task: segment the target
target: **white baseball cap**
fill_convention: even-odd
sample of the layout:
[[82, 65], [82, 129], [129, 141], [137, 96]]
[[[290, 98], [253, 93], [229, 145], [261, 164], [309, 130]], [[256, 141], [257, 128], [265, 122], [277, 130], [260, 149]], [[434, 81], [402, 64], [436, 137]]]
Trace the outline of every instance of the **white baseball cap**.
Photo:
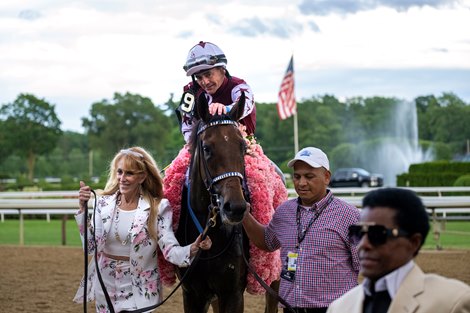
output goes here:
[[306, 163], [312, 167], [317, 168], [323, 167], [329, 171], [329, 161], [327, 155], [321, 150], [317, 148], [313, 147], [306, 147], [301, 150], [296, 154], [295, 158], [288, 162], [288, 167], [293, 167], [296, 161], [302, 161]]

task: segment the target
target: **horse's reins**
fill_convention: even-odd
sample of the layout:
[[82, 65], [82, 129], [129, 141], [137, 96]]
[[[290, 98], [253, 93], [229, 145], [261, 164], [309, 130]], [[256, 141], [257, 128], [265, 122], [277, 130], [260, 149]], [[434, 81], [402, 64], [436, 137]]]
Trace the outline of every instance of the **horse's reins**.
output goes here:
[[[272, 296], [277, 299], [280, 303], [284, 305], [286, 309], [293, 313], [297, 313], [296, 312], [293, 307], [288, 304], [277, 292], [268, 285], [266, 283], [256, 272], [251, 265], [247, 259], [242, 246], [242, 252], [243, 258], [247, 267], [261, 286]], [[243, 245], [243, 239], [240, 244]]]
[[[95, 261], [95, 270], [98, 276], [98, 279], [102, 288], [108, 306], [111, 313], [115, 313], [114, 307], [112, 303], [106, 288], [102, 279], [98, 264], [97, 250], [98, 250], [95, 233], [96, 226], [95, 218], [96, 214], [97, 198], [95, 191], [91, 190], [94, 195], [93, 218], [93, 222], [92, 235], [95, 246], [95, 253], [94, 257]], [[134, 310], [124, 310], [120, 313], [143, 313], [156, 308], [164, 304], [177, 290], [182, 284], [184, 280], [189, 274], [195, 266], [199, 259], [202, 251], [200, 248], [196, 254], [196, 255], [177, 285], [164, 300], [154, 305]], [[84, 278], [84, 290], [83, 303], [84, 313], [87, 313], [87, 292], [88, 270], [88, 240], [87, 229], [84, 232]], [[214, 226], [215, 218], [216, 216], [208, 217], [206, 226], [202, 233], [202, 240], [206, 239], [209, 228]], [[88, 225], [88, 206], [85, 204], [84, 217], [84, 225]]]
[[[92, 192], [94, 196], [93, 217], [93, 226], [91, 230], [94, 246], [95, 244], [94, 256], [95, 266], [95, 270], [98, 276], [98, 279], [103, 290], [105, 298], [111, 313], [115, 312], [111, 301], [103, 282], [100, 271], [99, 272], [98, 256], [97, 252], [98, 248], [98, 244], [96, 240], [96, 236], [95, 232], [96, 228], [96, 212], [97, 196], [94, 190], [91, 189], [91, 194]], [[87, 313], [87, 293], [88, 271], [88, 226], [88, 207], [89, 206], [85, 205], [84, 216], [84, 224], [86, 228], [84, 232], [84, 287], [83, 304], [84, 312]]]
[[[219, 181], [229, 177], [239, 177], [243, 183], [246, 176], [239, 172], [230, 172], [224, 173], [214, 178], [213, 179], [207, 164], [207, 160], [202, 156], [201, 159], [204, 166], [205, 177], [204, 181], [206, 188], [210, 194], [211, 198], [211, 206], [215, 207], [218, 206], [218, 194], [214, 191], [213, 184]], [[264, 281], [256, 272], [249, 263], [244, 252], [243, 245], [243, 238], [241, 241], [241, 247], [243, 258], [248, 268], [255, 278], [260, 284], [270, 295], [274, 297], [290, 311], [295, 313], [295, 310], [267, 284]], [[197, 133], [198, 136], [208, 128], [213, 126], [222, 125], [234, 125], [236, 128], [237, 122], [230, 120], [220, 120], [204, 125], [200, 126]], [[216, 256], [220, 256], [228, 247], [233, 240], [235, 233], [236, 232], [232, 231], [231, 239], [229, 243], [223, 251]], [[198, 150], [202, 151], [203, 148], [201, 139], [198, 142]], [[245, 192], [245, 196], [249, 197]], [[188, 198], [188, 205], [189, 203], [189, 196]], [[189, 187], [188, 189], [188, 195], [189, 193]]]
[[[142, 313], [146, 312], [150, 310], [153, 310], [162, 305], [173, 295], [182, 284], [187, 276], [188, 276], [197, 263], [200, 258], [200, 257], [202, 250], [198, 248], [198, 251], [194, 259], [189, 266], [177, 285], [163, 301], [154, 305], [134, 310], [124, 310], [120, 312], [123, 313]], [[203, 240], [207, 237], [207, 233], [209, 229], [211, 226], [208, 218], [208, 222], [202, 234], [202, 240]]]

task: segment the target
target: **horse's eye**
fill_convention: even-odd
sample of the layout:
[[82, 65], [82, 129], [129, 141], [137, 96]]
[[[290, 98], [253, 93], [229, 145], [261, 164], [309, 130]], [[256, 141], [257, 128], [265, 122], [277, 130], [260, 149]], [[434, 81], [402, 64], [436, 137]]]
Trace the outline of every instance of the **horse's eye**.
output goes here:
[[210, 147], [207, 145], [203, 145], [202, 148], [205, 155], [207, 155], [211, 153]]

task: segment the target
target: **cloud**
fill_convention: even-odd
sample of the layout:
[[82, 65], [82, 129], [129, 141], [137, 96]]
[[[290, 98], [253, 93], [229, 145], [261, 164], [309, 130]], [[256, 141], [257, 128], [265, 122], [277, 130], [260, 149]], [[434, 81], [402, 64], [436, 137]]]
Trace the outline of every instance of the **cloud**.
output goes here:
[[[396, 97], [407, 100], [412, 100], [418, 96], [433, 94], [437, 96], [445, 92], [452, 92], [465, 101], [469, 101], [470, 97], [470, 90], [467, 83], [470, 79], [470, 70], [457, 68], [438, 69], [420, 68], [413, 69], [403, 68], [387, 69], [389, 68], [367, 69], [353, 69], [344, 69], [300, 70], [296, 71], [296, 91], [297, 99], [302, 99], [309, 98], [313, 95], [332, 94], [339, 98], [349, 98], [359, 96], [366, 97], [377, 96]], [[349, 77], [347, 84], [337, 84], [333, 82], [344, 81], [345, 77]]]
[[37, 11], [33, 10], [23, 10], [19, 13], [18, 17], [21, 19], [30, 20], [35, 20], [41, 17], [41, 13]]
[[261, 19], [257, 17], [247, 19], [243, 19], [237, 22], [235, 26], [229, 27], [230, 31], [240, 35], [250, 37], [254, 37], [262, 34], [266, 34], [271, 35], [275, 37], [282, 38], [290, 38], [291, 36], [302, 32], [303, 28], [302, 24], [292, 21], [281, 19]]
[[450, 51], [446, 48], [434, 48], [430, 50], [433, 52], [447, 53]]
[[[231, 73], [246, 80], [252, 86], [258, 102], [276, 102], [280, 82], [290, 56], [295, 54], [296, 92], [299, 99], [316, 94], [330, 93], [342, 97], [353, 95], [367, 96], [372, 94], [412, 98], [412, 96], [451, 90], [468, 102], [470, 98], [470, 57], [470, 39], [467, 25], [470, 18], [470, 0], [451, 1], [420, 1], [360, 0], [356, 2], [344, 0], [295, 0], [288, 3], [284, 0], [233, 0], [222, 3], [218, 0], [194, 1], [117, 0], [113, 1], [77, 0], [6, 0], [0, 2], [0, 104], [13, 101], [20, 92], [29, 92], [54, 103], [63, 121], [63, 128], [81, 130], [80, 117], [85, 116], [92, 102], [105, 98], [111, 98], [114, 92], [130, 92], [149, 97], [157, 104], [166, 102], [172, 92], [178, 99], [183, 86], [189, 81], [182, 68], [189, 48], [201, 40], [210, 41], [219, 45], [227, 55]], [[399, 12], [411, 6], [422, 8]], [[299, 5], [305, 6], [305, 11], [299, 11]], [[447, 3], [451, 6], [434, 8]]]
[[459, 3], [459, 0], [374, 0], [370, 1], [366, 0], [324, 0], [316, 1], [304, 0], [299, 6], [299, 10], [305, 14], [324, 15], [335, 13], [341, 14], [356, 13], [360, 11], [371, 10], [380, 7], [387, 7], [392, 8], [398, 11], [405, 11], [413, 7], [422, 7], [426, 6], [435, 7], [440, 7]]
[[318, 25], [314, 21], [310, 21], [309, 24], [310, 28], [315, 32], [320, 32], [320, 29]]
[[182, 31], [177, 34], [178, 39], [179, 38], [183, 38], [183, 39], [192, 37], [193, 35], [194, 37], [194, 33], [191, 31]]

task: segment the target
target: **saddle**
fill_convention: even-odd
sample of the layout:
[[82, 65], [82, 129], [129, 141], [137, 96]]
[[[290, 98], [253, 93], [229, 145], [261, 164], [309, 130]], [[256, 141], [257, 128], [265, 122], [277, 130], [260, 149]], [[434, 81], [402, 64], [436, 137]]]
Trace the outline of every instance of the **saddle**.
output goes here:
[[[250, 195], [252, 214], [256, 220], [262, 224], [267, 225], [271, 220], [275, 210], [281, 203], [287, 200], [287, 190], [281, 178], [277, 173], [274, 165], [267, 157], [260, 146], [252, 139], [248, 144], [250, 153], [245, 155], [245, 170], [247, 185]], [[164, 196], [168, 199], [173, 210], [173, 230], [177, 231], [181, 212], [181, 197], [188, 167], [190, 163], [191, 157], [187, 146], [184, 146], [165, 172], [164, 183]], [[279, 279], [281, 268], [280, 251], [268, 252], [259, 249], [250, 243], [250, 263], [260, 277], [269, 285], [274, 281]], [[171, 287], [176, 281], [175, 266], [164, 259], [163, 254], [158, 250], [158, 266], [161, 279], [164, 286]], [[250, 272], [247, 278], [247, 292], [256, 295], [264, 294], [265, 290], [256, 280]]]

